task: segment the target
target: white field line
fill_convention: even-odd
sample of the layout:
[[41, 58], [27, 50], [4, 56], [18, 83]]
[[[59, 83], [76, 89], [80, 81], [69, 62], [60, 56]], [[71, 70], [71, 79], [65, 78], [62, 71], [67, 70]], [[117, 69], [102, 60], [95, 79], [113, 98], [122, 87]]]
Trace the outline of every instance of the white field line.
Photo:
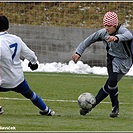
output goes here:
[[[78, 78], [82, 77], [86, 78], [90, 77], [95, 78], [106, 78], [107, 80], [107, 75], [102, 75], [92, 74], [94, 75], [88, 74], [72, 74], [71, 77], [73, 76], [74, 77], [78, 77]], [[48, 76], [66, 76], [64, 77], [69, 76], [71, 76], [66, 74], [67, 75], [59, 73], [45, 73], [45, 72], [40, 74], [35, 72], [31, 72], [33, 73], [25, 73], [25, 75], [34, 75], [45, 76], [43, 75]], [[132, 79], [133, 79], [133, 77], [131, 76], [127, 76], [127, 75], [122, 78], [124, 79], [129, 79], [127, 80]], [[70, 72], [70, 74], [71, 74], [71, 73]]]
[[[77, 100], [57, 100], [47, 99], [43, 99], [44, 101], [55, 102], [66, 102], [69, 103], [67, 102], [73, 103], [77, 103]], [[4, 97], [0, 97], [0, 100], [15, 100], [18, 101], [16, 100], [21, 101], [29, 100], [30, 99], [22, 98], [14, 98]], [[110, 102], [102, 102], [100, 103], [106, 104], [110, 104]], [[131, 103], [122, 103], [122, 102], [119, 104], [133, 104]]]

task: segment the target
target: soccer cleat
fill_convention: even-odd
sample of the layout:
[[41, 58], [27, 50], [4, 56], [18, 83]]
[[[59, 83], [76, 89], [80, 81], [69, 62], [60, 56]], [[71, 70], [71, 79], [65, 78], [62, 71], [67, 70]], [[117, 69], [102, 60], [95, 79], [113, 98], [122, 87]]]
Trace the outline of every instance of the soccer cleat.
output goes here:
[[118, 106], [114, 106], [112, 109], [112, 112], [110, 113], [110, 117], [114, 117], [112, 118], [117, 117], [118, 117], [119, 113], [119, 107]]
[[85, 115], [91, 111], [91, 108], [90, 110], [86, 110], [81, 108], [80, 111], [80, 115]]
[[4, 107], [0, 106], [0, 114], [3, 114], [4, 112], [3, 108]]
[[46, 112], [41, 110], [41, 111], [38, 112], [42, 115], [50, 116], [54, 116], [55, 114], [55, 112], [54, 111]]

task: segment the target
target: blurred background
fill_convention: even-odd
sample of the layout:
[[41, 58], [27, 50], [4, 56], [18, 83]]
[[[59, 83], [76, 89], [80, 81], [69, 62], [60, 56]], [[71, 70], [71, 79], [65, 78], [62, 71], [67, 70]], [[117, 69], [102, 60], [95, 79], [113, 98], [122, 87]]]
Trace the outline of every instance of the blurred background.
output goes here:
[[[104, 27], [102, 22], [104, 14], [108, 11], [113, 11], [117, 13], [119, 18], [119, 22], [126, 27], [132, 32], [133, 30], [133, 2], [0, 2], [0, 14], [7, 16], [10, 22], [10, 28], [8, 32], [20, 36], [27, 45], [33, 50], [34, 50], [37, 56], [40, 63], [46, 63], [57, 62], [68, 63], [71, 59], [72, 54], [74, 53], [75, 49], [79, 44], [82, 41], [88, 36], [97, 30]], [[91, 66], [106, 66], [106, 52], [104, 46], [102, 42], [97, 42], [93, 44], [88, 48], [87, 48], [83, 55], [82, 54], [81, 60]]]

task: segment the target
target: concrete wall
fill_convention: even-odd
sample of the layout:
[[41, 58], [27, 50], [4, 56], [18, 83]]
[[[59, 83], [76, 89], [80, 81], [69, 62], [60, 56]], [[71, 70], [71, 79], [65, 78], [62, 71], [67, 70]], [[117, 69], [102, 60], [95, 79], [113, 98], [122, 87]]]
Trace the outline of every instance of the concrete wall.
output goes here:
[[[81, 41], [85, 39], [86, 37], [98, 29], [77, 28], [75, 28], [69, 27], [71, 28], [65, 27], [48, 27], [40, 26], [20, 25], [13, 25], [15, 26], [11, 26], [9, 30], [9, 33], [15, 34], [21, 37], [26, 44], [33, 50], [34, 50], [37, 56], [40, 63], [46, 62], [50, 63], [51, 62], [60, 62], [65, 63], [69, 62], [74, 51]], [[91, 66], [104, 66], [106, 63], [106, 52], [105, 50], [102, 42], [99, 42], [95, 43], [85, 50], [84, 54], [83, 54], [81, 59], [84, 63], [88, 63]]]

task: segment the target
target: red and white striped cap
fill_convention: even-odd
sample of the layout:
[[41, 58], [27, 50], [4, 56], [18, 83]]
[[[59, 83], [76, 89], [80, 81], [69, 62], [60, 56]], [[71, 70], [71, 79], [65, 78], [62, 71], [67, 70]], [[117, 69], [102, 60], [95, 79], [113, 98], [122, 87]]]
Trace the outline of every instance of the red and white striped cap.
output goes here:
[[114, 12], [109, 12], [111, 11], [107, 12], [104, 16], [103, 21], [104, 26], [108, 25], [109, 26], [117, 26], [118, 24], [118, 18], [116, 13]]

